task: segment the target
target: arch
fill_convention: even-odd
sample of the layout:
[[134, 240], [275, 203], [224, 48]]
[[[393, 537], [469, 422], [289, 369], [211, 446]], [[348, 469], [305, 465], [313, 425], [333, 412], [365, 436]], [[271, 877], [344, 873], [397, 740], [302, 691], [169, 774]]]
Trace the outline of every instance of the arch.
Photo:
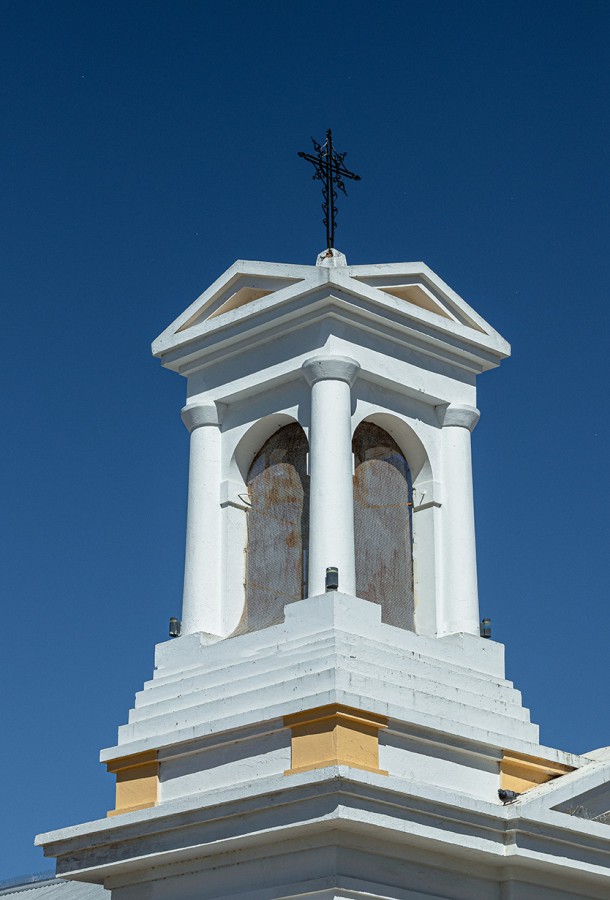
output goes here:
[[404, 453], [389, 432], [370, 419], [366, 419], [356, 428], [352, 444], [354, 455], [354, 515], [356, 570], [356, 592], [358, 596], [381, 605], [382, 622], [415, 631], [415, 612], [413, 579], [412, 476]]
[[[254, 631], [283, 621], [285, 604], [302, 599], [307, 595], [307, 557], [309, 522], [309, 477], [307, 473], [308, 442], [302, 427], [293, 420], [268, 436], [252, 460], [245, 479], [250, 502], [247, 526], [246, 585], [244, 610], [235, 634]], [[267, 421], [262, 427], [266, 432], [271, 423]]]
[[395, 441], [408, 462], [413, 485], [415, 487], [420, 483], [429, 482], [433, 480], [432, 468], [428, 453], [420, 437], [406, 420], [395, 414], [387, 412], [375, 412], [364, 415], [359, 424], [365, 421], [376, 424], [389, 434]]
[[229, 477], [235, 481], [242, 481], [245, 487], [253, 460], [267, 440], [279, 430], [288, 425], [298, 423], [294, 417], [286, 413], [275, 413], [261, 418], [250, 426], [239, 440], [231, 458], [229, 466]]

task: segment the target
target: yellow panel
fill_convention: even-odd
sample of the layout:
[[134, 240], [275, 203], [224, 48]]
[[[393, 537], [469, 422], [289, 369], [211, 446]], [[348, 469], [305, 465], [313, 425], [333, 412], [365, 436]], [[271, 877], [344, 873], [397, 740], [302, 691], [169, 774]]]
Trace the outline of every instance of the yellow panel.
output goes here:
[[155, 750], [144, 753], [127, 756], [108, 763], [108, 771], [116, 773], [116, 804], [115, 809], [109, 812], [107, 816], [112, 816], [122, 813], [151, 807], [157, 804], [158, 796], [158, 789], [159, 783], [157, 754]]
[[284, 717], [284, 725], [292, 730], [292, 740], [291, 768], [284, 774], [290, 774], [329, 766], [344, 765], [384, 774], [388, 773], [379, 769], [378, 734], [380, 729], [387, 726], [387, 720], [382, 716], [335, 704]]
[[335, 764], [329, 761], [337, 759], [337, 752], [334, 723], [318, 723], [310, 728], [304, 726], [293, 730], [291, 764], [292, 771], [302, 771], [314, 768], [319, 768], [322, 764], [329, 765]]
[[530, 789], [574, 770], [574, 768], [542, 759], [513, 752], [505, 751], [500, 767], [501, 771], [501, 788], [522, 793]]
[[345, 760], [347, 764], [374, 770], [379, 768], [378, 729], [365, 727], [355, 728], [339, 720], [336, 730], [335, 729], [338, 759]]

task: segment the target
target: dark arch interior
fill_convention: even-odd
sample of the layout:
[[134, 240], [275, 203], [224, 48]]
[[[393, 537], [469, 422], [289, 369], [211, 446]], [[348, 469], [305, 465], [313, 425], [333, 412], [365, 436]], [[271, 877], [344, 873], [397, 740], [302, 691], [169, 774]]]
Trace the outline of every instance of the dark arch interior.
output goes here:
[[358, 596], [381, 605], [382, 621], [409, 630], [414, 630], [414, 606], [412, 540], [412, 492], [410, 471], [405, 457], [392, 437], [383, 428], [365, 420], [356, 430], [352, 444], [355, 459], [354, 498], [356, 568], [356, 592]]
[[307, 557], [309, 522], [309, 477], [307, 473], [307, 459], [308, 445], [304, 431], [299, 424], [294, 423], [281, 428], [267, 440], [255, 458], [248, 473], [247, 484], [251, 507], [248, 512], [248, 534], [246, 568], [246, 595], [244, 613], [235, 634], [257, 630], [283, 621], [285, 604], [302, 599], [307, 595]]

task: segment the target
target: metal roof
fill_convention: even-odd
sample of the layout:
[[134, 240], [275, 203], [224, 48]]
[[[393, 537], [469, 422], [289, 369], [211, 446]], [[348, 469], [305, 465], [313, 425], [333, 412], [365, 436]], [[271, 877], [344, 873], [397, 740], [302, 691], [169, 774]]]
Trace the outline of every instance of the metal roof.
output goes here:
[[45, 878], [44, 880], [32, 879], [26, 880], [4, 887], [0, 886], [0, 899], [5, 900], [13, 897], [19, 900], [102, 900], [109, 897], [109, 893], [101, 885], [79, 882], [75, 882], [52, 878]]

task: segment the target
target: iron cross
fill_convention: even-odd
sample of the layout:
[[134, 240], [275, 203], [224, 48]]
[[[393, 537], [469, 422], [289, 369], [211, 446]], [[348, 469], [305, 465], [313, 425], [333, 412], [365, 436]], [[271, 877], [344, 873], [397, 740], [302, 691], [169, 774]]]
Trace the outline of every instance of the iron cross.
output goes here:
[[333, 248], [336, 226], [336, 217], [338, 210], [335, 204], [337, 196], [336, 188], [347, 194], [343, 179], [360, 180], [359, 176], [347, 169], [343, 162], [347, 153], [338, 153], [333, 146], [331, 129], [326, 132], [326, 140], [323, 145], [312, 138], [315, 155], [299, 151], [298, 156], [314, 164], [315, 172], [312, 179], [322, 181], [324, 222], [326, 233], [327, 246], [329, 250]]

